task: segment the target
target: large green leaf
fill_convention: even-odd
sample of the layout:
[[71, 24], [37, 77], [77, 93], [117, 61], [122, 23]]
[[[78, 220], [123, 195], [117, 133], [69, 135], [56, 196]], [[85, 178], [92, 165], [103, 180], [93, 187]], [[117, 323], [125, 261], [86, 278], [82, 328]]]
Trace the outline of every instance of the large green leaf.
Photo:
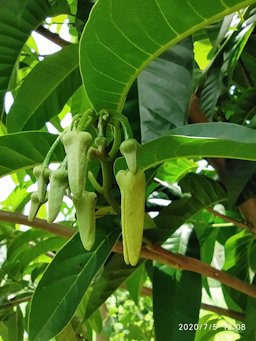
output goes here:
[[112, 219], [97, 220], [97, 233], [95, 245], [90, 252], [86, 252], [81, 243], [78, 233], [63, 247], [50, 264], [43, 276], [34, 294], [31, 306], [29, 327], [30, 341], [44, 341], [52, 338], [62, 330], [72, 317], [85, 292], [93, 279], [108, 257], [112, 249], [120, 234], [120, 229], [113, 225]]
[[93, 314], [95, 310], [99, 308], [112, 293], [136, 270], [140, 263], [136, 267], [132, 267], [125, 264], [123, 259], [123, 255], [113, 254], [109, 260], [106, 264], [101, 275], [97, 279], [92, 287], [92, 291], [89, 298], [85, 315], [85, 319], [87, 319]]
[[[141, 146], [138, 151], [138, 166], [146, 170], [159, 164], [169, 159], [184, 157], [189, 158], [202, 157], [233, 158], [256, 161], [255, 149], [256, 145], [256, 131], [242, 126], [226, 123], [203, 123], [184, 126], [169, 132], [174, 135], [161, 137], [155, 140]], [[115, 164], [115, 171], [121, 168], [126, 169], [126, 164], [124, 158], [118, 158]]]
[[[201, 276], [192, 272], [173, 269], [165, 265], [156, 264], [154, 268], [153, 279], [153, 305], [156, 340], [183, 340], [190, 341], [194, 340], [195, 330], [184, 330], [181, 325], [188, 324], [195, 324], [198, 322], [201, 300]], [[166, 249], [199, 258], [199, 246], [192, 228], [185, 227], [180, 229], [168, 239], [164, 246]]]
[[[16, 171], [23, 168], [32, 168], [35, 164], [42, 163], [48, 151], [56, 138], [56, 136], [45, 132], [23, 132], [0, 136], [0, 176], [6, 175]], [[64, 150], [61, 144], [60, 144], [53, 155], [53, 161], [61, 160], [64, 159]]]
[[256, 0], [217, 0], [206, 3], [199, 0], [161, 0], [153, 1], [143, 0], [139, 1], [135, 0], [126, 1], [114, 0], [99, 0], [94, 7], [83, 33], [80, 46], [81, 70], [86, 90], [91, 101], [96, 110], [104, 109], [113, 109], [121, 111], [129, 88], [140, 72], [154, 59], [170, 47], [194, 32], [234, 11], [254, 3]]
[[193, 51], [193, 47], [191, 37], [189, 37], [165, 52], [154, 61], [142, 72], [138, 78], [138, 85], [141, 123], [142, 143], [148, 142], [162, 135], [167, 131], [185, 123], [188, 107], [192, 92], [193, 86], [192, 73], [194, 60]]
[[43, 61], [36, 66], [25, 79], [20, 88], [16, 97], [13, 105], [7, 117], [7, 128], [9, 132], [13, 132], [23, 130], [34, 130], [42, 128], [50, 119], [61, 111], [64, 105], [81, 84], [81, 79], [78, 67], [78, 49], [77, 45], [72, 45], [64, 48], [57, 53], [46, 57]]
[[0, 57], [0, 67], [1, 71], [0, 82], [0, 111], [2, 110], [3, 102], [3, 98], [6, 91], [18, 57], [24, 44], [30, 35], [32, 30], [36, 28], [46, 17], [63, 13], [68, 11], [68, 7], [66, 1], [56, 2], [45, 0], [3, 0], [0, 3], [0, 48], [1, 52]]

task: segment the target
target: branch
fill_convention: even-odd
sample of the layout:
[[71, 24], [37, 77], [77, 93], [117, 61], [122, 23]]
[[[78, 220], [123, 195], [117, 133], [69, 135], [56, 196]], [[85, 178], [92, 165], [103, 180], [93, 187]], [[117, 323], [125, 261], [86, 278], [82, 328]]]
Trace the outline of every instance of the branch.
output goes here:
[[9, 301], [9, 302], [1, 304], [0, 305], [0, 309], [2, 309], [11, 308], [20, 304], [23, 303], [31, 301], [32, 297], [32, 294], [31, 296], [27, 296], [14, 300], [16, 299], [10, 300]]
[[167, 264], [173, 267], [178, 269], [191, 271], [202, 275], [208, 277], [212, 278], [240, 292], [244, 293], [249, 296], [256, 298], [256, 287], [253, 286], [235, 277], [230, 275], [224, 271], [219, 270], [195, 258], [174, 253], [166, 250], [157, 245], [150, 245], [152, 246], [147, 246], [142, 249], [141, 256], [148, 259], [160, 261], [162, 263]]
[[218, 217], [222, 218], [222, 219], [235, 225], [244, 229], [246, 229], [252, 232], [252, 233], [256, 233], [256, 228], [254, 227], [252, 227], [244, 223], [238, 221], [225, 215], [224, 215], [209, 207], [208, 209], [207, 207], [208, 212], [209, 212]]
[[[157, 245], [143, 246], [141, 252], [141, 257], [146, 259], [155, 260], [168, 265], [177, 269], [192, 271], [201, 275], [212, 278], [232, 288], [249, 296], [256, 298], [256, 288], [248, 283], [244, 282], [237, 278], [215, 268], [197, 259], [168, 251]], [[32, 222], [28, 222], [27, 217], [19, 213], [0, 211], [0, 220], [27, 225], [33, 227], [39, 228], [48, 232], [68, 238], [72, 237], [76, 231], [75, 229], [68, 228], [60, 224], [48, 223], [44, 220], [40, 219], [36, 219]], [[118, 242], [113, 248], [113, 252], [123, 253], [122, 243]]]
[[211, 311], [216, 313], [220, 315], [224, 315], [232, 318], [237, 320], [244, 321], [245, 319], [245, 314], [233, 310], [227, 309], [226, 309], [219, 307], [202, 303], [201, 305], [201, 309]]
[[43, 219], [35, 218], [33, 222], [29, 222], [26, 215], [14, 212], [9, 212], [1, 210], [0, 211], [0, 220], [3, 221], [24, 225], [36, 228], [38, 228], [56, 235], [62, 236], [68, 238], [72, 237], [75, 233], [78, 230], [70, 228], [69, 228], [60, 224], [52, 223], [48, 223], [44, 220]]
[[43, 26], [39, 26], [36, 30], [36, 32], [43, 36], [52, 42], [62, 47], [64, 47], [69, 45], [71, 44], [67, 41], [63, 39], [57, 34], [53, 33], [44, 27]]

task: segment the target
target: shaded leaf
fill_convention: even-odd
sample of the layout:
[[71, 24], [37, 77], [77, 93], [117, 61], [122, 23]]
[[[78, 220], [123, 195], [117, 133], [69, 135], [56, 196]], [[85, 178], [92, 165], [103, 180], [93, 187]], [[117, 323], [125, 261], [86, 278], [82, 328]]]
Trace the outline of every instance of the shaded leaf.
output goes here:
[[131, 297], [136, 304], [138, 305], [139, 298], [141, 294], [141, 290], [145, 281], [147, 277], [145, 268], [145, 264], [143, 263], [136, 269], [135, 270], [126, 281], [125, 284], [129, 292]]
[[155, 219], [157, 226], [164, 228], [168, 228], [173, 231], [183, 224], [183, 223], [188, 222], [198, 213], [202, 210], [217, 203], [224, 201], [226, 198], [226, 194], [222, 186], [217, 182], [203, 175], [196, 174], [190, 173], [185, 176], [179, 183], [183, 191], [190, 194], [190, 197], [182, 198], [178, 200], [172, 202], [167, 206], [162, 209], [159, 214]]
[[[246, 312], [245, 325], [245, 335], [243, 339], [243, 341], [249, 341], [255, 339], [256, 335], [255, 325], [256, 305], [256, 299], [251, 297], [248, 297], [247, 300]], [[254, 277], [252, 285], [254, 285], [255, 287], [256, 281], [256, 277]]]
[[154, 61], [142, 72], [138, 78], [138, 85], [141, 123], [142, 139], [142, 143], [148, 142], [162, 135], [167, 131], [181, 125], [184, 125], [186, 117], [193, 86], [192, 78], [193, 58], [193, 50], [191, 38], [187, 38], [181, 42], [165, 52]]
[[[165, 265], [156, 264], [154, 268], [153, 281], [153, 306], [156, 340], [194, 340], [195, 330], [185, 330], [179, 326], [186, 324], [194, 324], [198, 323], [199, 314], [201, 302], [201, 276], [195, 273], [173, 269]], [[165, 249], [199, 258], [199, 246], [192, 229], [186, 226], [178, 231], [172, 236], [167, 241], [164, 245]]]
[[239, 95], [238, 93], [238, 98], [232, 102], [231, 103], [229, 109], [232, 115], [230, 121], [230, 122], [240, 124], [246, 124], [246, 120], [249, 120], [256, 115], [256, 99], [255, 97], [256, 89], [255, 87], [245, 90]]
[[251, 161], [237, 160], [226, 160], [226, 171], [225, 186], [227, 190], [228, 197], [230, 205], [239, 205], [251, 197], [255, 195], [254, 191], [256, 187], [252, 185], [253, 181], [252, 177], [256, 170], [256, 163]]
[[[249, 252], [250, 246], [253, 242], [251, 235], [248, 231], [245, 230], [229, 238], [225, 244], [225, 262], [223, 268], [223, 270], [236, 277], [246, 282], [249, 282]], [[222, 284], [222, 288], [226, 303], [230, 309], [245, 311], [247, 296], [239, 292]]]
[[8, 320], [4, 323], [7, 325], [8, 329], [8, 340], [17, 341], [23, 341], [24, 326], [23, 323], [23, 316], [21, 310], [19, 306], [17, 306], [16, 309], [16, 311], [14, 311], [8, 316]]

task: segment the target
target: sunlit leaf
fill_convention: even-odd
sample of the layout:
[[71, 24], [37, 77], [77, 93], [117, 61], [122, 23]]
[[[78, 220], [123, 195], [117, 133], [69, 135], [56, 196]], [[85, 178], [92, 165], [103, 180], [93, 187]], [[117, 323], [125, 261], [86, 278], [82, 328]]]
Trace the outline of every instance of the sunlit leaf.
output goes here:
[[86, 91], [94, 107], [98, 110], [103, 109], [113, 109], [121, 111], [128, 91], [137, 76], [149, 63], [166, 50], [192, 33], [236, 10], [254, 3], [254, 0], [241, 1], [235, 0], [222, 1], [218, 0], [205, 4], [197, 0], [168, 1], [164, 0], [152, 1], [144, 0], [140, 1], [134, 0], [127, 1], [111, 0], [100, 0], [96, 4], [91, 12], [90, 18], [86, 25], [81, 39], [80, 50], [81, 69]]
[[72, 45], [64, 48], [55, 54], [48, 56], [31, 71], [22, 84], [18, 92], [7, 118], [7, 128], [9, 132], [40, 129], [44, 126], [46, 122], [56, 115], [59, 114], [65, 104], [81, 84], [81, 79], [78, 67], [78, 49], [77, 45]]

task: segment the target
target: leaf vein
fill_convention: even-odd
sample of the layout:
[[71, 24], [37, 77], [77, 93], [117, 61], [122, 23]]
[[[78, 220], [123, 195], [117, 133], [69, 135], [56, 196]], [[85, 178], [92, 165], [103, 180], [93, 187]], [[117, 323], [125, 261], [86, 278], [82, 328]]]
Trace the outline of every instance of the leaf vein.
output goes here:
[[97, 41], [98, 41], [101, 46], [102, 46], [111, 53], [117, 58], [133, 69], [135, 70], [137, 69], [136, 67], [125, 60], [119, 55], [112, 50], [105, 44], [101, 41], [97, 33], [95, 33]]
[[111, 3], [110, 7], [111, 5], [110, 17], [111, 15], [110, 19], [112, 23], [114, 26], [125, 39], [131, 43], [129, 44], [131, 44], [138, 50], [139, 50], [145, 54], [149, 56], [152, 55], [148, 52], [147, 52], [139, 46], [126, 35], [119, 27], [115, 22], [113, 18], [112, 1], [114, 0], [111, 0]]
[[192, 5], [190, 0], [187, 0], [187, 3], [189, 6], [194, 12], [194, 13], [204, 20], [207, 20], [207, 18], [203, 16], [197, 11], [193, 5]]
[[177, 37], [179, 34], [173, 27], [166, 16], [161, 7], [158, 1], [159, 0], [154, 0], [154, 1], [156, 4], [163, 18], [167, 25], [170, 29], [172, 31], [176, 34]]

